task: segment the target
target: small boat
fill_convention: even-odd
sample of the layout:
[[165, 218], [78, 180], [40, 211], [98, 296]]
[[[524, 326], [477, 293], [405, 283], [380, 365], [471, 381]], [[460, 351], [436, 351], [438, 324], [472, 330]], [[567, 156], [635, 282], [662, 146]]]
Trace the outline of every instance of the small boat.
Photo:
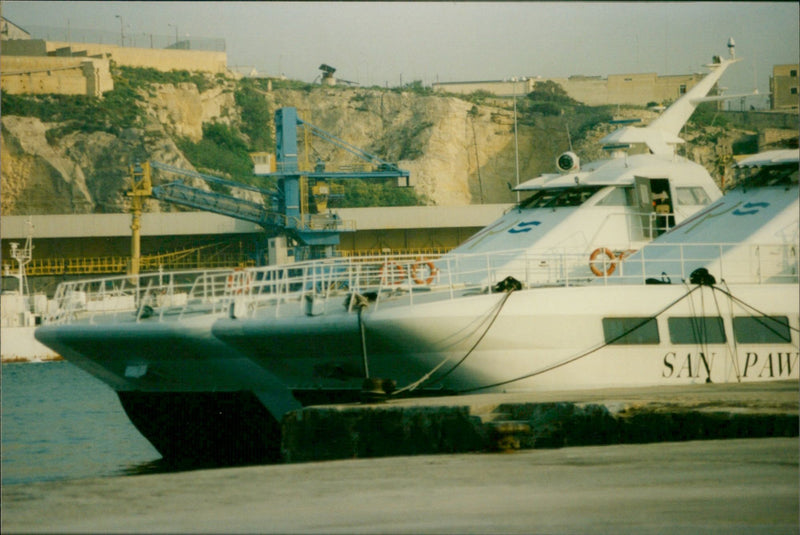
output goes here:
[[32, 259], [33, 243], [33, 224], [28, 220], [29, 231], [24, 247], [20, 248], [18, 243], [10, 243], [10, 255], [16, 263], [16, 270], [9, 269], [2, 275], [16, 280], [16, 289], [4, 290], [0, 296], [0, 361], [5, 362], [40, 362], [62, 359], [57, 353], [34, 338], [34, 330], [41, 322], [48, 309], [48, 300], [45, 294], [29, 294], [26, 272], [26, 266]]

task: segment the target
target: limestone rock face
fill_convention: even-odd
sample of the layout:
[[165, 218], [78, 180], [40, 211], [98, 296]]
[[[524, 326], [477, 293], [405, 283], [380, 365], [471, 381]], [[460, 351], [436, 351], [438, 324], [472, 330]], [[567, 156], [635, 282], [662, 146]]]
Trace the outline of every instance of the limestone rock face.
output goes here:
[[[527, 123], [518, 122], [515, 138], [513, 107], [474, 104], [455, 97], [360, 88], [321, 87], [308, 90], [282, 89], [262, 93], [271, 110], [295, 106], [300, 118], [356, 147], [395, 163], [411, 173], [411, 185], [432, 205], [454, 205], [513, 202], [517, 195], [509, 189], [515, 184], [553, 170], [557, 155], [570, 149], [569, 127], [563, 117], [538, 117]], [[180, 138], [202, 140], [203, 124], [215, 122], [236, 126], [242, 120], [234, 98], [234, 81], [226, 80], [200, 93], [195, 84], [152, 84], [140, 93], [144, 98], [145, 124], [140, 128], [123, 130], [119, 134], [74, 132], [60, 138], [46, 133], [60, 124], [13, 115], [13, 110], [3, 109], [0, 143], [2, 170], [2, 214], [7, 215], [122, 212], [128, 207], [129, 167], [134, 161], [154, 160], [185, 169], [193, 168], [175, 143]], [[688, 156], [703, 165], [719, 178], [730, 155], [730, 146], [737, 134], [721, 130], [710, 134], [699, 132], [687, 137]], [[308, 142], [300, 130], [298, 138], [300, 160], [312, 167], [319, 159], [331, 170], [351, 167], [360, 162], [351, 153], [311, 136]], [[613, 129], [613, 125], [597, 124], [578, 135], [573, 149], [585, 163], [604, 156], [595, 142]], [[627, 114], [651, 120], [656, 114], [645, 110], [621, 110]], [[171, 210], [176, 208], [153, 200], [148, 202], [148, 210]], [[192, 185], [207, 188], [206, 184], [198, 180]]]
[[88, 213], [94, 211], [95, 202], [87, 185], [86, 177], [79, 165], [60, 151], [50, 146], [45, 136], [47, 128], [39, 119], [24, 117], [6, 116], [2, 116], [2, 135], [0, 139], [0, 164], [2, 211], [4, 215], [50, 213]]

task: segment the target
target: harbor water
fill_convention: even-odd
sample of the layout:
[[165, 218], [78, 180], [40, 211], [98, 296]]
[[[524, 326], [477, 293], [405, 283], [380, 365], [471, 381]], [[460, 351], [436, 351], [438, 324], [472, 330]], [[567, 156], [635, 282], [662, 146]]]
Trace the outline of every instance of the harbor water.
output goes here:
[[38, 363], [2, 363], [2, 382], [0, 388], [2, 396], [2, 486], [33, 482], [115, 476], [159, 471], [160, 455], [129, 421], [113, 391], [98, 380], [66, 361]]

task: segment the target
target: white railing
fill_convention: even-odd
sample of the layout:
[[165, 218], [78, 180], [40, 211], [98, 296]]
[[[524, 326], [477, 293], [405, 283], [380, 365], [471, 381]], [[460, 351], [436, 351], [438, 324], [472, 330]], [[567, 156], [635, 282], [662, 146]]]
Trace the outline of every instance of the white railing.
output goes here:
[[223, 270], [206, 270], [176, 271], [143, 274], [136, 276], [127, 275], [66, 282], [59, 284], [47, 315], [43, 318], [45, 323], [68, 323], [77, 319], [87, 318], [91, 320], [100, 315], [108, 318], [143, 319], [157, 313], [161, 318], [166, 314], [183, 314], [192, 309], [208, 311], [221, 310], [229, 297], [233, 276], [238, 270], [227, 269]]
[[149, 318], [181, 317], [195, 313], [229, 313], [237, 317], [250, 314], [259, 308], [273, 307], [277, 315], [284, 310], [316, 315], [324, 313], [331, 297], [339, 296], [334, 306], [341, 306], [344, 296], [351, 294], [370, 295], [376, 308], [388, 296], [403, 296], [411, 305], [422, 296], [437, 293], [438, 298], [453, 298], [467, 293], [504, 291], [503, 282], [510, 276], [522, 288], [595, 284], [644, 284], [650, 279], [669, 278], [672, 283], [688, 281], [695, 268], [704, 267], [721, 283], [797, 283], [800, 264], [797, 245], [775, 244], [752, 245], [710, 243], [706, 244], [652, 244], [621, 261], [619, 256], [598, 255], [594, 264], [596, 275], [590, 270], [588, 254], [560, 253], [534, 254], [524, 251], [507, 251], [488, 254], [447, 254], [442, 256], [386, 255], [363, 257], [340, 257], [275, 266], [216, 271], [190, 271], [146, 274], [133, 278], [126, 276], [62, 283], [55, 294], [55, 310], [45, 319], [48, 324], [101, 315], [107, 320], [115, 317], [138, 321]]
[[668, 278], [673, 282], [690, 279], [692, 272], [702, 266], [720, 282], [761, 284], [766, 283], [797, 283], [800, 270], [800, 260], [798, 256], [798, 244], [685, 243], [678, 244], [658, 243], [651, 243], [619, 264], [614, 277], [607, 277], [607, 284], [619, 280], [629, 283], [643, 283], [649, 278]]

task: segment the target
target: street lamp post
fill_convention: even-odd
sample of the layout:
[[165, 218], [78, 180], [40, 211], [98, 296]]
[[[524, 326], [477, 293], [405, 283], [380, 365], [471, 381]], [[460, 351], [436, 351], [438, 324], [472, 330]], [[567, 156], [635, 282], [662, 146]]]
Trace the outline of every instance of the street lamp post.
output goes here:
[[175, 46], [177, 49], [178, 43], [178, 38], [179, 33], [177, 24], [168, 24], [169, 27], [174, 27], [175, 31]]
[[[519, 160], [518, 139], [517, 116], [517, 85], [518, 77], [512, 77], [511, 80], [513, 84], [514, 121], [514, 129], [515, 151], [515, 166], [516, 186], [519, 186]], [[518, 189], [516, 192], [516, 201], [520, 203], [520, 193]], [[520, 81], [526, 81], [526, 77], [522, 77]]]
[[120, 46], [124, 46], [124, 23], [123, 18], [119, 15], [115, 15], [115, 18], [118, 18], [120, 21]]

